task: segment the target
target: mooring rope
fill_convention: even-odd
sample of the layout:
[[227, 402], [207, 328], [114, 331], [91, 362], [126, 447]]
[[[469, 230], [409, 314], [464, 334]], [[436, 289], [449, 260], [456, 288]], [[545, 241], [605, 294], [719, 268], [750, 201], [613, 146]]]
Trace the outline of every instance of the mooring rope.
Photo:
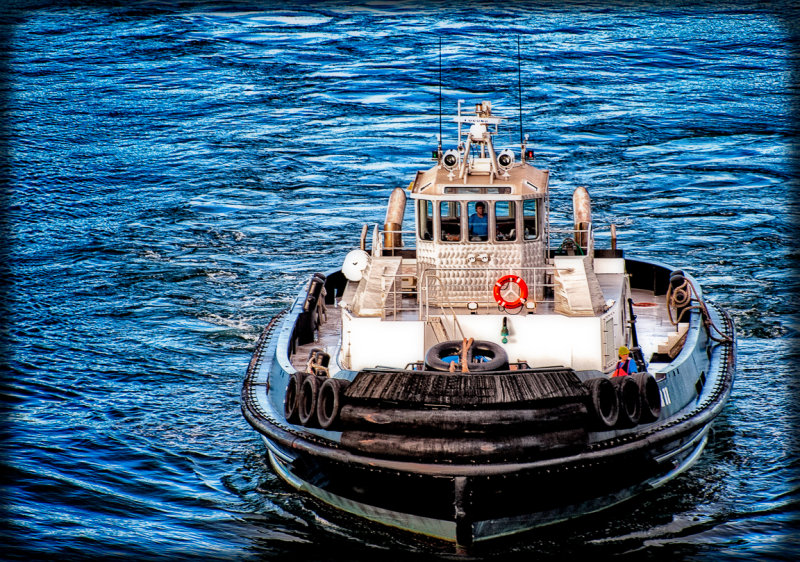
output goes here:
[[[712, 320], [707, 306], [694, 285], [689, 279], [682, 277], [683, 281], [675, 287], [670, 283], [667, 292], [666, 299], [669, 318], [671, 323], [676, 326], [682, 321], [687, 311], [699, 310], [703, 317], [703, 321], [708, 333], [710, 339], [720, 343], [724, 342], [728, 343], [732, 342], [732, 337], [721, 330]], [[672, 307], [675, 307], [677, 313], [677, 318], [673, 317]], [[693, 294], [697, 304], [691, 305]], [[712, 334], [712, 329], [720, 336], [718, 337]]]

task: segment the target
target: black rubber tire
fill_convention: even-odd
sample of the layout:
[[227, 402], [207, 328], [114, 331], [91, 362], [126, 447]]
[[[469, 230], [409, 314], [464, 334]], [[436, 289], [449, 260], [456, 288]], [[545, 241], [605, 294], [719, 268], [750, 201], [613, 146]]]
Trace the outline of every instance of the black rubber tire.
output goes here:
[[349, 381], [341, 379], [327, 378], [322, 383], [318, 391], [317, 404], [317, 420], [321, 429], [330, 429], [334, 427], [338, 421], [342, 403], [342, 396], [345, 388], [349, 385]]
[[641, 403], [641, 414], [640, 423], [651, 422], [659, 418], [661, 411], [661, 396], [657, 381], [653, 375], [649, 373], [643, 372], [641, 373], [634, 373], [631, 377], [636, 383], [638, 387]]
[[438, 371], [449, 371], [450, 363], [442, 360], [443, 357], [458, 355], [462, 345], [461, 341], [447, 341], [436, 344], [429, 348], [426, 354], [425, 361], [426, 366], [430, 369]]
[[324, 287], [324, 275], [316, 273], [312, 276], [303, 309], [306, 312], [313, 311], [316, 307], [322, 291]]
[[322, 382], [326, 377], [311, 375], [307, 375], [303, 381], [298, 396], [298, 416], [301, 424], [308, 427], [315, 427], [319, 424], [316, 415], [318, 392]]
[[315, 341], [315, 332], [320, 324], [320, 320], [318, 306], [324, 287], [324, 281], [315, 274], [311, 279], [306, 297], [303, 303], [303, 309], [295, 322], [294, 335], [297, 345], [304, 345]]
[[287, 422], [294, 424], [298, 424], [299, 422], [298, 401], [300, 389], [304, 378], [304, 374], [295, 372], [290, 377], [287, 386], [284, 403], [284, 412]]
[[631, 427], [636, 425], [640, 422], [642, 408], [638, 384], [628, 375], [610, 378], [610, 382], [615, 386], [619, 399], [619, 419], [617, 425], [620, 427]]
[[[473, 342], [468, 352], [468, 368], [470, 372], [504, 371], [509, 369], [508, 358], [504, 349], [496, 343], [479, 340]], [[432, 346], [426, 354], [425, 363], [428, 368], [437, 371], [449, 371], [450, 363], [443, 361], [444, 357], [458, 355], [462, 345], [462, 341], [447, 341]], [[478, 356], [490, 358], [484, 362], [477, 362], [473, 359]]]
[[584, 382], [589, 391], [590, 401], [590, 408], [596, 420], [601, 428], [612, 428], [618, 423], [620, 406], [618, 394], [609, 379], [602, 377], [591, 379]]
[[[506, 351], [498, 344], [492, 342], [480, 340], [476, 340], [470, 347], [468, 354], [469, 360], [469, 372], [505, 371], [509, 369], [508, 357]], [[479, 362], [475, 361], [475, 357], [488, 357], [489, 361], [483, 361]]]

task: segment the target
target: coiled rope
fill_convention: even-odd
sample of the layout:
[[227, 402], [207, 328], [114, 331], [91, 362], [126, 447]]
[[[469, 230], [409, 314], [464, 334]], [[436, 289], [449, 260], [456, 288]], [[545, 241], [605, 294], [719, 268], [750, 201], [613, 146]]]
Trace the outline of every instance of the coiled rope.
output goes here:
[[[706, 304], [700, 295], [695, 286], [690, 280], [681, 275], [670, 277], [670, 282], [666, 296], [667, 306], [670, 322], [676, 326], [681, 322], [688, 311], [697, 310], [701, 312], [704, 324], [708, 333], [709, 338], [720, 343], [724, 342], [728, 343], [732, 342], [732, 336], [728, 335], [721, 330], [712, 320]], [[673, 287], [673, 279], [681, 279], [680, 283]], [[673, 317], [673, 307], [676, 309], [677, 317]], [[712, 332], [712, 330], [720, 335], [716, 337]], [[693, 294], [696, 304], [692, 304]]]

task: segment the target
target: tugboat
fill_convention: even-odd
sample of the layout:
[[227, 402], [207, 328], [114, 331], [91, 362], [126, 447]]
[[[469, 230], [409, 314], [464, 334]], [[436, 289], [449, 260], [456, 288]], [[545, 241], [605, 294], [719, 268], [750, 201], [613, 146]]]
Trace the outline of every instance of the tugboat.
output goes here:
[[[259, 338], [241, 393], [243, 415], [264, 440], [270, 466], [286, 483], [328, 505], [381, 524], [467, 546], [602, 510], [671, 480], [695, 464], [708, 440], [710, 427], [730, 396], [735, 368], [734, 324], [726, 311], [706, 301], [697, 282], [681, 269], [622, 254], [612, 225], [609, 248], [596, 248], [588, 191], [580, 186], [573, 194], [573, 225], [560, 231], [549, 224], [549, 171], [532, 166], [532, 152], [521, 138], [520, 151], [496, 151], [492, 143], [502, 121], [484, 101], [467, 114], [458, 101], [456, 149], [435, 151], [436, 165], [417, 174], [406, 190], [398, 187], [390, 194], [384, 227], [365, 225], [339, 270], [313, 274], [292, 305], [274, 317]], [[402, 230], [408, 191], [415, 214], [413, 237]]]

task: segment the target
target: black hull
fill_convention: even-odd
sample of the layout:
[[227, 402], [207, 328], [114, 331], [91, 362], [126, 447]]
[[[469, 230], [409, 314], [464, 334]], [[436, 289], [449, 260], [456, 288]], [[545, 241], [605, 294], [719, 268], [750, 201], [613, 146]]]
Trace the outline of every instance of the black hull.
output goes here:
[[468, 546], [474, 542], [499, 537], [577, 517], [606, 508], [660, 485], [686, 469], [697, 457], [705, 444], [709, 425], [702, 425], [695, 431], [679, 437], [657, 440], [648, 446], [626, 447], [627, 451], [617, 450], [532, 463], [484, 466], [466, 465], [459, 466], [423, 465], [378, 462], [364, 463], [364, 459], [340, 460], [338, 454], [317, 454], [285, 449], [273, 442], [269, 443], [270, 459], [277, 472], [295, 486], [340, 509], [389, 525]]
[[518, 463], [466, 464], [422, 463], [360, 456], [312, 435], [301, 435], [290, 427], [261, 416], [245, 394], [245, 414], [249, 421], [264, 437], [274, 469], [292, 485], [339, 509], [388, 525], [465, 545], [558, 522], [604, 509], [665, 483], [692, 465], [704, 447], [711, 424], [726, 402], [732, 386], [734, 362], [730, 348], [724, 360], [724, 371], [702, 407], [676, 419], [641, 427], [639, 431], [591, 445], [587, 450], [570, 455]]
[[351, 441], [346, 432], [328, 431], [291, 424], [284, 419], [282, 389], [286, 387], [290, 366], [280, 360], [279, 348], [288, 347], [293, 326], [292, 317], [299, 310], [290, 310], [282, 323], [280, 314], [262, 334], [242, 391], [242, 410], [246, 419], [263, 437], [273, 469], [291, 485], [343, 511], [393, 527], [466, 545], [523, 531], [599, 511], [668, 482], [695, 463], [705, 445], [710, 427], [730, 396], [735, 368], [734, 324], [724, 311], [715, 311], [729, 339], [720, 343], [709, 342], [698, 319], [692, 320], [697, 347], [687, 348], [659, 384], [674, 401], [690, 392], [696, 393], [655, 421], [630, 428], [588, 433], [583, 441], [514, 458], [435, 457], [428, 452], [414, 456], [413, 449], [367, 453], [361, 443], [369, 438]]

